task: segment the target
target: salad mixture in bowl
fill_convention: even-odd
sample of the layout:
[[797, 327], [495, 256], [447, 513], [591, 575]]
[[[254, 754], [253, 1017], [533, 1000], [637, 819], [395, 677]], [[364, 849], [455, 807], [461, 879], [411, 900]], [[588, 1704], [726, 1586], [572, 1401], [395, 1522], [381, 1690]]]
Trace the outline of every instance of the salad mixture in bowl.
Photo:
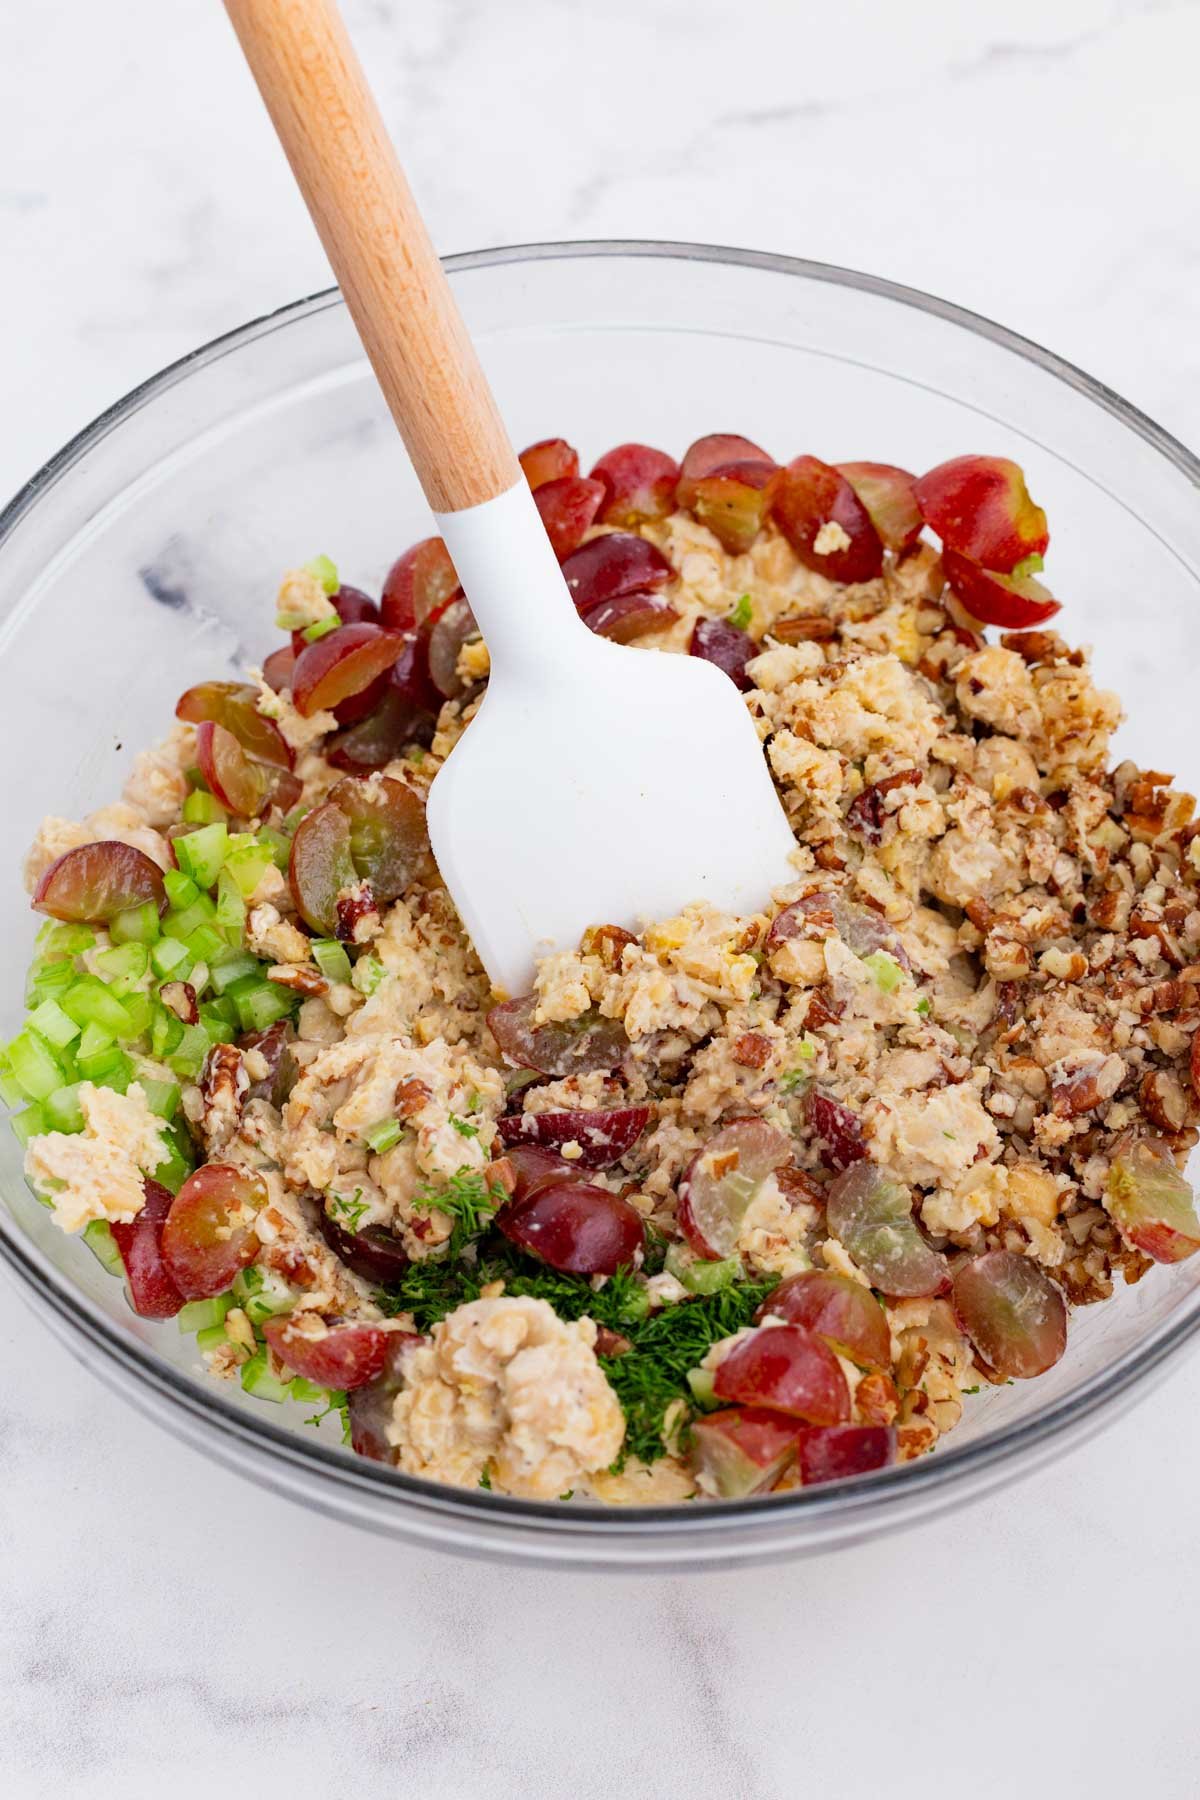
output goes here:
[[1200, 1248], [1200, 1222], [1182, 1168], [1200, 1117], [1200, 829], [1169, 775], [1109, 759], [1120, 706], [1049, 623], [1060, 607], [1039, 579], [1049, 530], [1011, 461], [963, 455], [917, 478], [886, 464], [775, 460], [742, 437], [697, 441], [681, 460], [632, 443], [605, 454], [586, 478], [564, 440], [534, 444], [520, 459], [584, 624], [618, 642], [713, 660], [743, 692], [796, 838], [793, 879], [744, 918], [696, 904], [665, 921], [594, 921], [577, 946], [543, 957], [529, 995], [493, 993], [437, 874], [423, 823], [427, 787], [482, 702], [488, 657], [441, 540], [420, 542], [393, 564], [378, 601], [345, 583], [324, 556], [283, 576], [276, 606], [285, 641], [243, 681], [202, 681], [180, 697], [171, 735], [136, 759], [122, 799], [81, 822], [47, 818], [26, 865], [34, 907], [47, 916], [28, 979], [28, 1016], [0, 1068], [33, 1191], [125, 1281], [134, 1311], [190, 1331], [213, 1376], [341, 1413], [356, 1452], [433, 1480], [546, 1500], [575, 1494], [616, 1503], [728, 1498], [833, 1480], [925, 1454], [961, 1417], [964, 1392], [1045, 1373], [1064, 1354], [1071, 1311]]

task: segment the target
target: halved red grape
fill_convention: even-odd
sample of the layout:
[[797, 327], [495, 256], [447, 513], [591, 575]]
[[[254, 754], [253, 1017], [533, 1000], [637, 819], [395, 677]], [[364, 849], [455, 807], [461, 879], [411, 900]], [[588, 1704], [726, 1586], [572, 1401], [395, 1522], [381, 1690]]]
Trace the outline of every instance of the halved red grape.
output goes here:
[[338, 925], [338, 896], [358, 883], [359, 878], [351, 854], [351, 828], [347, 816], [338, 806], [326, 802], [305, 816], [297, 827], [290, 851], [288, 877], [292, 895], [298, 910], [307, 924], [322, 935], [334, 935]]
[[389, 684], [380, 703], [369, 715], [329, 740], [324, 747], [325, 758], [335, 768], [351, 773], [367, 773], [384, 767], [401, 756], [407, 747], [413, 744], [429, 744], [433, 735], [436, 720], [432, 714], [413, 707], [396, 689]]
[[274, 767], [291, 769], [294, 756], [276, 725], [257, 710], [258, 690], [250, 684], [221, 681], [212, 681], [195, 686], [183, 693], [176, 706], [176, 718], [197, 724], [207, 721], [223, 725], [251, 756]]
[[514, 1067], [535, 1069], [540, 1073], [557, 1078], [596, 1071], [610, 1071], [618, 1065], [630, 1045], [622, 1023], [591, 1010], [575, 1020], [535, 1025], [532, 1018], [538, 1003], [532, 995], [502, 1003], [487, 1014], [488, 1025], [506, 1060]]
[[507, 1145], [523, 1144], [554, 1148], [573, 1142], [578, 1144], [581, 1152], [574, 1165], [595, 1170], [611, 1166], [630, 1150], [644, 1131], [650, 1114], [648, 1105], [623, 1108], [532, 1113], [501, 1118], [498, 1122], [499, 1134]]
[[278, 1315], [265, 1319], [261, 1328], [268, 1344], [283, 1363], [297, 1375], [320, 1386], [347, 1391], [358, 1388], [377, 1378], [385, 1368], [392, 1333], [382, 1326], [360, 1321], [337, 1321], [329, 1325], [312, 1311], [296, 1315]]
[[447, 699], [455, 698], [464, 692], [466, 684], [457, 673], [458, 658], [463, 647], [470, 639], [479, 637], [479, 627], [466, 598], [460, 597], [450, 601], [436, 616], [429, 628], [427, 646], [427, 660], [430, 677], [440, 697]]
[[665, 518], [673, 510], [679, 469], [675, 460], [661, 451], [642, 444], [630, 443], [615, 447], [599, 459], [591, 471], [590, 478], [603, 484], [605, 495], [599, 515], [602, 522], [626, 528], [633, 527], [644, 521]]
[[201, 1166], [183, 1183], [173, 1201], [162, 1230], [161, 1246], [163, 1258], [171, 1278], [186, 1299], [208, 1298], [226, 1291], [240, 1270], [252, 1262], [260, 1247], [253, 1224], [268, 1195], [263, 1179], [239, 1165], [212, 1163]]
[[272, 652], [265, 659], [263, 665], [263, 677], [269, 687], [277, 693], [290, 689], [296, 657], [296, 652], [290, 644], [286, 644]]
[[1104, 1203], [1127, 1242], [1157, 1262], [1179, 1262], [1200, 1250], [1200, 1222], [1191, 1185], [1178, 1170], [1170, 1146], [1160, 1138], [1145, 1137], [1121, 1148], [1110, 1165]]
[[585, 616], [591, 607], [624, 594], [654, 592], [671, 580], [674, 572], [666, 557], [648, 540], [628, 533], [614, 532], [593, 539], [568, 556], [562, 564], [564, 577], [577, 607]]
[[512, 1198], [518, 1200], [526, 1199], [538, 1186], [561, 1181], [575, 1181], [577, 1177], [576, 1169], [557, 1153], [532, 1144], [518, 1143], [506, 1149], [505, 1159], [510, 1166], [514, 1179]]
[[700, 618], [695, 623], [690, 644], [690, 654], [713, 663], [729, 675], [739, 689], [746, 690], [751, 685], [745, 669], [747, 662], [758, 654], [759, 647], [748, 633], [722, 619]]
[[540, 1184], [525, 1199], [509, 1201], [497, 1214], [495, 1223], [502, 1233], [521, 1248], [559, 1271], [591, 1275], [610, 1275], [633, 1260], [644, 1244], [644, 1225], [640, 1214], [626, 1201], [600, 1187], [571, 1181]]
[[535, 491], [552, 480], [576, 476], [579, 472], [578, 452], [562, 438], [551, 438], [539, 441], [520, 452], [519, 462], [531, 489]]
[[404, 634], [367, 623], [340, 626], [307, 646], [297, 659], [292, 678], [292, 700], [299, 714], [308, 717], [321, 710], [328, 710], [368, 688], [391, 668], [403, 652], [407, 641]]
[[808, 1124], [821, 1148], [825, 1165], [836, 1171], [845, 1171], [868, 1155], [859, 1117], [846, 1106], [814, 1088], [805, 1098], [805, 1111]]
[[594, 604], [583, 611], [582, 616], [589, 630], [614, 642], [625, 644], [656, 631], [663, 630], [680, 616], [669, 603], [656, 594], [631, 592]]
[[322, 1209], [319, 1218], [320, 1229], [331, 1250], [354, 1272], [365, 1280], [384, 1286], [397, 1282], [403, 1276], [410, 1260], [399, 1238], [382, 1226], [371, 1225], [358, 1232], [347, 1231]]
[[265, 807], [268, 796], [274, 785], [273, 773], [266, 765], [253, 761], [230, 731], [215, 722], [203, 722], [196, 728], [197, 762], [204, 779], [215, 798], [232, 812], [246, 818], [257, 818]]
[[556, 556], [561, 560], [579, 547], [587, 531], [595, 521], [604, 496], [604, 488], [600, 482], [578, 476], [565, 476], [540, 484], [534, 494], [535, 502]]
[[721, 434], [700, 439], [689, 448], [683, 459], [676, 491], [676, 504], [692, 512], [733, 555], [748, 550], [766, 519], [775, 488], [778, 468], [772, 457], [744, 438]]
[[949, 1273], [945, 1256], [931, 1248], [922, 1236], [912, 1216], [913, 1197], [910, 1190], [875, 1164], [859, 1161], [831, 1182], [827, 1197], [828, 1228], [875, 1287], [892, 1297], [921, 1297], [939, 1293], [948, 1285]]
[[245, 1100], [264, 1099], [278, 1109], [282, 1108], [298, 1076], [298, 1065], [290, 1049], [296, 1032], [290, 1020], [282, 1019], [262, 1030], [243, 1035], [237, 1040], [239, 1049], [245, 1052], [256, 1050], [267, 1063], [267, 1073], [259, 1079], [251, 1079], [245, 1095]]
[[955, 1312], [979, 1354], [990, 1367], [1005, 1377], [1031, 1378], [1046, 1371], [1062, 1358], [1067, 1340], [1067, 1308], [1060, 1289], [1031, 1258], [997, 1248], [959, 1265], [953, 1278], [952, 1297]]
[[891, 1361], [890, 1331], [884, 1310], [872, 1292], [854, 1279], [828, 1271], [810, 1270], [789, 1277], [778, 1284], [763, 1303], [757, 1316], [760, 1320], [769, 1314], [809, 1328], [847, 1358], [870, 1369], [888, 1369]]
[[125, 910], [152, 900], [161, 913], [166, 903], [162, 869], [141, 851], [116, 840], [103, 840], [69, 849], [49, 866], [38, 881], [31, 902], [34, 909], [67, 922], [106, 922]]
[[1012, 630], [1020, 630], [1043, 624], [1061, 611], [1061, 604], [1042, 583], [1032, 576], [1023, 577], [992, 572], [966, 556], [946, 548], [942, 555], [943, 570], [953, 592], [976, 620], [982, 623]]
[[893, 465], [871, 462], [849, 462], [836, 465], [837, 471], [849, 481], [885, 547], [899, 554], [912, 547], [920, 536], [923, 520], [915, 490], [915, 476]]
[[1007, 458], [968, 455], [945, 461], [920, 478], [914, 490], [925, 520], [942, 540], [945, 549], [956, 552], [989, 570], [1008, 573], [1028, 557], [1044, 555], [1050, 541], [1045, 512], [1031, 501], [1021, 467]]
[[412, 546], [392, 566], [385, 580], [381, 596], [380, 609], [384, 626], [406, 632], [417, 628], [458, 590], [460, 583], [445, 545], [441, 537], [430, 537]]
[[133, 1309], [141, 1317], [159, 1319], [174, 1317], [179, 1311], [184, 1300], [163, 1259], [161, 1243], [163, 1226], [174, 1200], [170, 1192], [152, 1179], [143, 1178], [145, 1198], [142, 1209], [131, 1223], [110, 1222], [110, 1230], [124, 1264]]
[[803, 1485], [809, 1486], [871, 1472], [892, 1464], [896, 1454], [896, 1431], [892, 1427], [873, 1425], [836, 1425], [802, 1430], [797, 1437], [798, 1462]]
[[850, 1394], [838, 1360], [825, 1342], [802, 1325], [760, 1327], [738, 1343], [715, 1370], [714, 1393], [720, 1399], [773, 1410], [820, 1426], [840, 1423], [850, 1418]]
[[791, 1142], [784, 1132], [756, 1117], [734, 1120], [716, 1134], [692, 1160], [680, 1185], [677, 1224], [695, 1253], [709, 1260], [723, 1260], [733, 1254], [746, 1212], [765, 1180], [791, 1160]]
[[[363, 591], [351, 586], [343, 585], [329, 598], [342, 624], [367, 622], [377, 624], [381, 623], [381, 611], [375, 601]], [[304, 650], [308, 642], [302, 629], [292, 631], [292, 648], [297, 656]]]
[[369, 1459], [386, 1463], [395, 1462], [395, 1451], [388, 1438], [388, 1431], [393, 1419], [395, 1397], [403, 1385], [405, 1366], [410, 1353], [424, 1341], [418, 1334], [391, 1331], [383, 1368], [373, 1380], [350, 1391], [347, 1401], [351, 1446], [356, 1453]]
[[696, 1474], [706, 1478], [705, 1485], [723, 1499], [742, 1498], [770, 1490], [793, 1457], [798, 1433], [795, 1421], [768, 1411], [743, 1406], [719, 1411], [693, 1421], [690, 1426], [691, 1462]]
[[326, 801], [343, 812], [350, 825], [349, 848], [357, 878], [369, 881], [376, 900], [386, 902], [396, 898], [410, 883], [428, 851], [429, 843], [424, 806], [411, 788], [403, 781], [377, 774], [369, 777], [345, 776], [331, 790]]
[[[883, 546], [867, 511], [849, 481], [838, 470], [809, 455], [795, 458], [782, 472], [771, 502], [776, 521], [801, 562], [837, 582], [859, 583], [875, 579], [883, 570]], [[825, 526], [839, 526], [849, 540], [847, 545], [821, 552], [814, 548]]]

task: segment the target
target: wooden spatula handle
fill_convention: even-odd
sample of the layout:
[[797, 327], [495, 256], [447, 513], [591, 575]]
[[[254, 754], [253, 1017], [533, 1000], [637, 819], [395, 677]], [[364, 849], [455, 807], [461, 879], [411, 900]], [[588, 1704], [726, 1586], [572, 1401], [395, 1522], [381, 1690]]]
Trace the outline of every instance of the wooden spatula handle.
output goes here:
[[431, 507], [439, 513], [454, 512], [497, 497], [522, 479], [519, 465], [441, 266], [333, 0], [225, 0], [226, 8]]

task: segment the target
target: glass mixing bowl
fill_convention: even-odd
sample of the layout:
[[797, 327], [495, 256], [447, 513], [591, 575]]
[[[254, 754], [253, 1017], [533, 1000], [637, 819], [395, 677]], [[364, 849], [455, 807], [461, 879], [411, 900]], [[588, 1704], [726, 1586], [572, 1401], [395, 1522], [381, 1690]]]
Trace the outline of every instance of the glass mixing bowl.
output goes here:
[[[1099, 679], [1120, 689], [1130, 715], [1120, 750], [1195, 787], [1192, 673], [1200, 564], [1200, 463], [1115, 394], [1033, 344], [936, 299], [858, 274], [780, 257], [684, 245], [588, 243], [504, 249], [450, 258], [450, 277], [517, 444], [562, 433], [589, 459], [616, 442], [639, 438], [677, 452], [709, 430], [740, 431], [784, 458], [809, 449], [832, 461], [864, 456], [920, 469], [963, 450], [1007, 454], [1021, 462], [1055, 529], [1051, 576], [1069, 635], [1095, 645]], [[260, 659], [271, 643], [271, 597], [283, 568], [327, 550], [351, 581], [375, 592], [391, 559], [429, 529], [427, 511], [338, 294], [330, 291], [246, 326], [169, 368], [112, 408], [38, 473], [0, 520], [0, 763], [13, 777], [4, 807], [10, 858], [0, 938], [0, 1025], [14, 1031], [34, 925], [18, 876], [18, 854], [47, 811], [78, 817], [117, 795], [133, 751], [160, 736], [184, 687]], [[731, 1504], [620, 1510], [533, 1503], [435, 1486], [351, 1457], [330, 1421], [314, 1431], [298, 1406], [272, 1407], [206, 1377], [176, 1325], [140, 1321], [82, 1243], [62, 1235], [25, 1189], [17, 1140], [0, 1129], [0, 1253], [32, 1307], [97, 1374], [183, 1437], [283, 1494], [395, 1537], [473, 1554], [608, 1568], [688, 1569], [779, 1558], [851, 1541], [939, 1511], [1031, 1469], [1116, 1414], [1200, 1325], [1200, 1258], [1121, 1290], [1111, 1302], [1075, 1314], [1066, 1358], [1041, 1380], [987, 1391], [933, 1457], [838, 1486]]]

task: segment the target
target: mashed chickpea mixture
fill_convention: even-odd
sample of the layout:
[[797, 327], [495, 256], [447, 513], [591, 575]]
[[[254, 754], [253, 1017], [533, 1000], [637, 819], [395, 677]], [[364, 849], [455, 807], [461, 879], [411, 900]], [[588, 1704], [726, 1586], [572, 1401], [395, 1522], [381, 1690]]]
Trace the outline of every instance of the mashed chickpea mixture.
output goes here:
[[[380, 610], [321, 558], [283, 578], [277, 619], [294, 637], [246, 680], [189, 689], [169, 737], [137, 758], [121, 800], [82, 822], [46, 819], [25, 870], [45, 925], [30, 978], [28, 1021], [3, 1056], [31, 1186], [127, 1283], [135, 1310], [192, 1329], [207, 1367], [253, 1393], [340, 1414], [355, 1450], [416, 1476], [545, 1501], [576, 1495], [621, 1504], [738, 1496], [854, 1475], [927, 1452], [960, 1418], [964, 1390], [1040, 1374], [1063, 1354], [1071, 1311], [1200, 1248], [1200, 1226], [1181, 1167], [1197, 1136], [1195, 1041], [1200, 1014], [1200, 847], [1191, 800], [1164, 774], [1110, 758], [1121, 707], [1045, 619], [1058, 608], [1035, 577], [1048, 533], [1011, 463], [963, 457], [922, 479], [887, 474], [900, 523], [865, 477], [800, 457], [784, 470], [702, 439], [679, 469], [660, 453], [625, 445], [585, 480], [558, 439], [522, 458], [585, 621], [638, 648], [709, 656], [740, 686], [796, 838], [793, 878], [744, 918], [692, 904], [669, 920], [594, 921], [578, 945], [542, 958], [529, 996], [495, 995], [432, 864], [422, 818], [429, 782], [470, 723], [487, 677], [487, 654], [437, 541], [416, 546], [389, 573]], [[633, 585], [588, 602], [587, 582], [620, 565]], [[988, 642], [981, 620], [1017, 623]]]

